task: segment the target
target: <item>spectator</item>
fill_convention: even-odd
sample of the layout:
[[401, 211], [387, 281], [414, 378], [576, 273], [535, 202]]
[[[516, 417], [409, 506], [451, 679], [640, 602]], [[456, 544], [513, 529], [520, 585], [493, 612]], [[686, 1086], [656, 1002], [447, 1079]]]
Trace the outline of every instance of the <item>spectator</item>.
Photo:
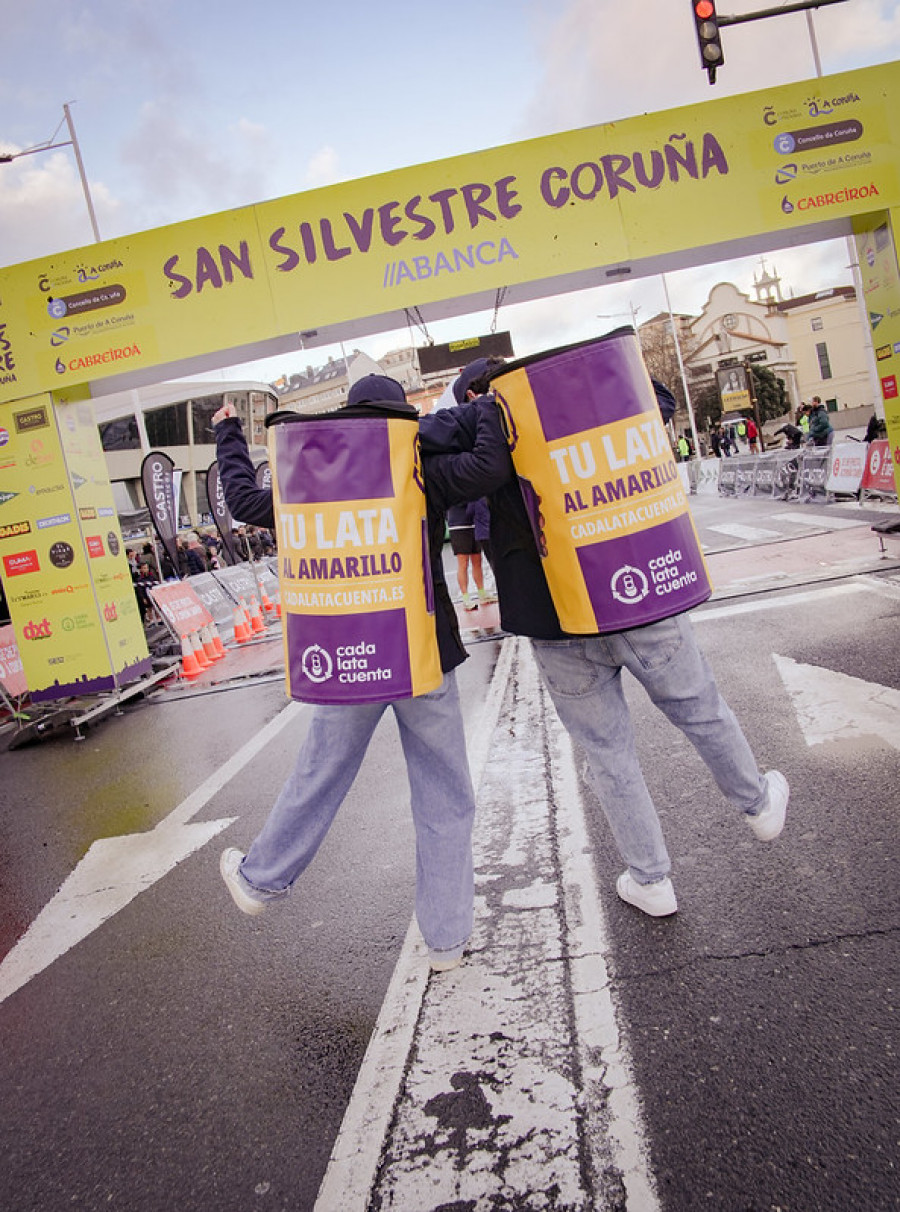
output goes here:
[[[476, 609], [480, 601], [484, 598], [484, 592], [482, 557], [475, 538], [474, 511], [471, 503], [451, 506], [447, 511], [447, 521], [452, 552], [456, 556], [457, 568], [457, 580], [464, 610], [469, 611]], [[469, 592], [470, 573], [478, 595], [479, 602], [473, 602]]]
[[799, 449], [803, 442], [803, 432], [799, 427], [790, 423], [786, 423], [775, 431], [773, 437], [781, 434], [785, 434], [784, 448], [791, 450]]
[[884, 427], [883, 423], [874, 412], [868, 423], [864, 439], [866, 443], [870, 443], [881, 438]]
[[818, 396], [814, 396], [809, 407], [809, 439], [812, 445], [819, 447], [830, 445], [834, 437], [834, 432], [828, 417], [827, 411]]
[[758, 442], [759, 436], [759, 432], [757, 427], [753, 418], [748, 418], [746, 425], [746, 429], [749, 448], [752, 453], [759, 453], [759, 446]]

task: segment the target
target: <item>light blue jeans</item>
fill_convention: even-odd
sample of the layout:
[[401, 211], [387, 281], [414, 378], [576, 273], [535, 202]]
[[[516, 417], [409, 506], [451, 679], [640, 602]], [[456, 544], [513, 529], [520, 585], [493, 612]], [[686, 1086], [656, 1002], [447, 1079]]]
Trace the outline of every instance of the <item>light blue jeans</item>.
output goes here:
[[[388, 707], [394, 710], [407, 766], [416, 839], [416, 915], [422, 935], [432, 951], [454, 951], [467, 941], [472, 930], [474, 885], [471, 839], [475, 808], [455, 673], [451, 671], [433, 693], [388, 703], [315, 707], [307, 734], [294, 767], [260, 832], [240, 866], [240, 874], [252, 893], [264, 900], [284, 896], [314, 858], [357, 774], [377, 724]], [[378, 811], [377, 795], [372, 810]]]
[[535, 658], [563, 725], [585, 752], [595, 790], [621, 855], [636, 880], [644, 885], [666, 877], [671, 866], [660, 823], [638, 760], [632, 721], [623, 690], [622, 670], [627, 668], [644, 687], [653, 703], [686, 735], [706, 764], [723, 794], [741, 811], [754, 815], [765, 807], [767, 788], [740, 725], [718, 691], [711, 669], [698, 648], [688, 616], [680, 615], [642, 628], [606, 636], [574, 638], [560, 641], [532, 641]]

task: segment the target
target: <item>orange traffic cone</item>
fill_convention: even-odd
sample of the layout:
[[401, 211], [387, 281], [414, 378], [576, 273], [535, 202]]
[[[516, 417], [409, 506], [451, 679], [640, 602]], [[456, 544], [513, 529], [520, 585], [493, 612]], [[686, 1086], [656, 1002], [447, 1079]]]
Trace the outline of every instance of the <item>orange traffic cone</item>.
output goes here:
[[234, 636], [235, 640], [238, 644], [242, 644], [246, 642], [250, 639], [250, 629], [244, 613], [240, 606], [236, 606], [234, 610]]
[[212, 638], [210, 627], [207, 625], [200, 629], [199, 635], [204, 652], [211, 665], [220, 659], [219, 655], [215, 648]]
[[282, 616], [282, 610], [280, 594], [276, 596], [275, 605], [276, 617], [280, 619]]
[[261, 586], [261, 600], [263, 609], [267, 614], [275, 612], [275, 607], [268, 595], [264, 586]]
[[251, 598], [251, 604], [250, 608], [251, 618], [251, 629], [252, 633], [257, 634], [264, 633], [266, 629], [265, 623], [263, 619], [259, 601], [255, 593]]
[[214, 620], [209, 626], [213, 645], [216, 655], [216, 659], [223, 659], [227, 654], [216, 624]]
[[211, 668], [212, 662], [208, 657], [204, 649], [199, 631], [194, 631], [191, 636], [195, 655], [197, 659], [201, 671]]
[[182, 638], [182, 668], [181, 673], [184, 678], [191, 680], [199, 676], [202, 671], [199, 665], [189, 636], [185, 634]]

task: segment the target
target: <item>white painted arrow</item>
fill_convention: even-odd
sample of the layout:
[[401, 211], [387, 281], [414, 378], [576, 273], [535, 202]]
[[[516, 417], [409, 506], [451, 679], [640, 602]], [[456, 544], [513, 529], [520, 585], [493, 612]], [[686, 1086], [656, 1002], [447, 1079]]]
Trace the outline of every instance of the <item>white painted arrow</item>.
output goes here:
[[167, 874], [174, 867], [213, 838], [237, 818], [190, 823], [190, 819], [276, 735], [302, 708], [293, 701], [149, 832], [97, 840], [0, 965], [0, 1003], [131, 902], [133, 898]]
[[772, 654], [785, 687], [790, 693], [800, 726], [809, 746], [830, 741], [876, 735], [895, 749], [900, 749], [900, 694], [897, 690], [828, 669], [799, 663], [789, 658]]
[[157, 881], [176, 865], [233, 822], [233, 818], [184, 825], [167, 818], [149, 833], [97, 840], [0, 966], [0, 1002], [122, 909], [137, 895]]

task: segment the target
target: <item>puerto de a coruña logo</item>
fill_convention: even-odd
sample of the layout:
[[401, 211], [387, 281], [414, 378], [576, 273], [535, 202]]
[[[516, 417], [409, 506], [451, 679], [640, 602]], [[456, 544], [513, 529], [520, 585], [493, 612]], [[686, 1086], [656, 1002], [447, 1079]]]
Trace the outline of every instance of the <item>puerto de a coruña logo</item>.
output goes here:
[[610, 586], [613, 597], [619, 602], [628, 605], [638, 604], [650, 593], [647, 578], [641, 570], [630, 565], [623, 565], [614, 574], [610, 582]]
[[331, 678], [333, 671], [333, 663], [330, 654], [315, 643], [304, 650], [301, 660], [301, 668], [305, 677], [313, 683], [323, 683]]

